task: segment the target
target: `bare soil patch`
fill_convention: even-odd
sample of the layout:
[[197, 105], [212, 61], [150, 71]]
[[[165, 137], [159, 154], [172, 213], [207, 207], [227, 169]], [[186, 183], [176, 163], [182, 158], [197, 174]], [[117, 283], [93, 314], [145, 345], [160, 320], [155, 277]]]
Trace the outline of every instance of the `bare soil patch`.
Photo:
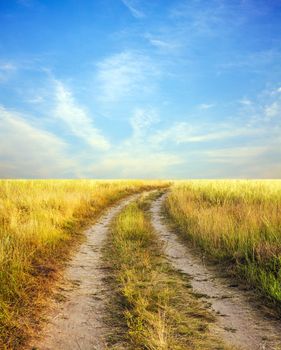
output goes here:
[[108, 327], [104, 321], [104, 317], [106, 306], [106, 301], [110, 292], [109, 287], [105, 282], [106, 273], [103, 265], [102, 254], [102, 249], [111, 221], [127, 204], [136, 199], [138, 195], [133, 195], [110, 208], [106, 212], [91, 228], [86, 231], [86, 239], [75, 256], [69, 263], [65, 271], [65, 277], [57, 288], [54, 299], [46, 317], [47, 323], [42, 335], [29, 347], [32, 349], [45, 350], [52, 350], [56, 349], [65, 350], [102, 350], [106, 348], [106, 335], [108, 331]]
[[257, 305], [249, 301], [253, 297], [252, 292], [240, 289], [227, 278], [222, 277], [215, 267], [206, 265], [202, 258], [195, 254], [193, 250], [189, 248], [180, 241], [175, 233], [165, 224], [162, 214], [162, 205], [166, 195], [157, 199], [151, 206], [152, 224], [164, 243], [165, 253], [175, 268], [190, 277], [191, 284], [194, 292], [201, 296], [201, 300], [216, 313], [217, 317], [215, 332], [221, 336], [225, 342], [236, 347], [247, 350], [273, 350], [281, 349], [281, 324], [280, 320], [276, 320], [269, 317], [262, 312]]

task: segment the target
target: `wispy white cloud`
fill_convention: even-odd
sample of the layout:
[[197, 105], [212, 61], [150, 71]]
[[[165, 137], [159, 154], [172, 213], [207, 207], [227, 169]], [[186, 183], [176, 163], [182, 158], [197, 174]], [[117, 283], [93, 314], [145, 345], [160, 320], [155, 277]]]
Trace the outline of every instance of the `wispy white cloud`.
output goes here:
[[93, 168], [93, 172], [96, 176], [109, 177], [113, 174], [118, 177], [125, 178], [164, 178], [172, 175], [174, 167], [183, 163], [184, 160], [181, 155], [172, 152], [155, 144], [149, 136], [155, 132], [155, 126], [160, 120], [157, 110], [149, 108], [137, 108], [133, 113], [132, 117], [128, 120], [132, 129], [131, 135], [127, 138], [122, 140], [120, 144], [115, 146], [112, 150], [99, 160]]
[[128, 8], [132, 15], [136, 18], [144, 18], [145, 16], [144, 12], [139, 9], [139, 1], [137, 0], [121, 0], [124, 5]]
[[0, 105], [0, 136], [1, 140], [0, 157], [1, 162], [0, 171], [0, 177], [60, 177], [69, 176], [70, 173], [75, 175], [75, 169], [74, 162], [67, 157], [67, 146], [65, 142], [56, 136], [44, 130], [40, 129], [25, 119], [19, 114]]
[[160, 73], [151, 60], [146, 56], [137, 52], [125, 51], [111, 56], [98, 63], [98, 74], [97, 72], [98, 83], [100, 87], [100, 100], [104, 102], [117, 102], [122, 98], [130, 96], [136, 92], [145, 92], [150, 91], [153, 85], [152, 78], [157, 76]]
[[281, 118], [281, 104], [276, 101], [274, 101], [274, 102], [266, 106], [264, 110], [266, 116], [270, 118], [277, 117], [275, 116], [280, 116]]
[[76, 103], [70, 91], [59, 81], [55, 81], [55, 88], [56, 104], [55, 113], [56, 117], [63, 121], [67, 126], [73, 135], [81, 139], [89, 145], [96, 149], [105, 150], [109, 149], [110, 144], [106, 137], [102, 135], [101, 131], [94, 127], [93, 121], [89, 116], [86, 110]]
[[[275, 176], [279, 168], [273, 164], [280, 155], [277, 151], [281, 146], [277, 118], [280, 105], [279, 85], [268, 88], [264, 95], [260, 94], [259, 98], [244, 98], [235, 100], [243, 112], [243, 118], [233, 118], [224, 122], [202, 124], [193, 117], [187, 122], [172, 122], [166, 127], [161, 127], [161, 109], [146, 106], [132, 109], [133, 113], [128, 113], [128, 124], [132, 130], [130, 135], [112, 146], [102, 132], [96, 128], [90, 113], [75, 99], [70, 89], [58, 80], [52, 80], [52, 84], [47, 86], [50, 91], [43, 95], [45, 101], [50, 98], [55, 90], [54, 97], [56, 123], [63, 122], [64, 130], [81, 139], [97, 151], [93, 152], [86, 147], [79, 156], [70, 157], [69, 152], [75, 145], [75, 139], [67, 137], [65, 141], [50, 133], [43, 130], [45, 120], [40, 119], [36, 124], [11, 111], [2, 108], [1, 113], [2, 118], [0, 124], [0, 136], [7, 147], [0, 154], [2, 165], [0, 172], [3, 176], [17, 177], [19, 173], [23, 177], [31, 174], [38, 177], [58, 176], [121, 177], [172, 177], [176, 172], [188, 177], [189, 167], [193, 166], [194, 160], [208, 173], [220, 169], [222, 175], [235, 170], [234, 175], [251, 174], [249, 166], [254, 167], [256, 162], [260, 163], [260, 169], [255, 168], [256, 177], [262, 176], [262, 164], [266, 164], [272, 171], [271, 176]], [[127, 52], [122, 56], [109, 61], [114, 72], [128, 63], [129, 69], [125, 67], [120, 76], [128, 77], [127, 83], [119, 85], [122, 91], [121, 96], [116, 86], [115, 98], [121, 99], [124, 95], [141, 91], [155, 72], [153, 65], [147, 57], [135, 52]], [[214, 107], [214, 102], [198, 105], [196, 113], [199, 113], [198, 109], [205, 110]], [[35, 91], [34, 100], [29, 103], [42, 103], [40, 92]], [[141, 57], [141, 63], [151, 63], [150, 67], [134, 62], [134, 57]], [[52, 120], [53, 113], [51, 108], [49, 113], [44, 113], [44, 118]], [[30, 160], [26, 161], [22, 154], [30, 154]], [[12, 146], [19, 144], [20, 150]], [[132, 73], [137, 71], [137, 77]], [[5, 153], [10, 160], [5, 159]], [[237, 171], [232, 168], [237, 165]], [[38, 170], [34, 164], [38, 164]], [[50, 165], [47, 170], [46, 164]]]
[[252, 101], [250, 99], [244, 98], [242, 99], [240, 99], [239, 102], [241, 105], [248, 106], [252, 105]]
[[152, 138], [153, 141], [157, 143], [169, 142], [173, 142], [176, 144], [192, 143], [196, 143], [229, 139], [237, 137], [246, 136], [250, 136], [255, 135], [261, 132], [261, 129], [256, 129], [241, 127], [233, 125], [220, 124], [214, 127], [212, 124], [206, 124], [202, 125], [196, 124], [191, 124], [184, 122], [177, 122], [169, 127], [168, 129], [162, 130], [158, 130]]
[[256, 96], [252, 96], [251, 99], [245, 98], [238, 101], [240, 108], [240, 118], [246, 121], [248, 125], [250, 125], [255, 128], [259, 127], [265, 130], [269, 133], [276, 129], [276, 127], [280, 126], [280, 122], [281, 112], [281, 95], [279, 91], [279, 87], [274, 86], [270, 85], [270, 86], [259, 92]]
[[163, 51], [170, 53], [176, 52], [182, 45], [180, 41], [179, 41], [177, 37], [171, 37], [169, 33], [165, 35], [164, 34], [160, 35], [154, 35], [150, 33], [148, 33], [144, 35], [144, 36], [148, 41], [151, 45], [160, 50]]
[[253, 158], [255, 158], [265, 154], [268, 150], [268, 146], [249, 146], [245, 147], [228, 147], [212, 150], [208, 150], [203, 152], [206, 157], [213, 161], [218, 162], [227, 163], [231, 163], [235, 162], [242, 163], [246, 162], [250, 160], [253, 161]]
[[232, 2], [218, 1], [210, 1], [202, 6], [201, 1], [183, 1], [177, 2], [175, 6], [172, 6], [170, 13], [170, 17], [178, 19], [179, 18], [187, 20], [188, 28], [192, 30], [191, 34], [198, 36], [217, 36], [222, 34], [221, 29], [223, 27], [225, 36], [228, 32], [244, 23], [244, 22], [247, 17], [246, 13], [242, 11], [239, 2]]
[[139, 109], [136, 109], [130, 121], [131, 127], [132, 125], [133, 133], [132, 138], [136, 138], [138, 139], [142, 136], [144, 136], [147, 130], [153, 125], [159, 121], [158, 113], [154, 110], [150, 109], [137, 108]]
[[26, 101], [33, 104], [38, 104], [43, 102], [44, 101], [44, 97], [40, 95], [36, 95], [31, 98]]
[[18, 67], [13, 63], [8, 61], [0, 61], [0, 83], [3, 82], [5, 82], [7, 80], [16, 72]]
[[194, 151], [193, 157], [196, 159], [196, 164], [203, 164], [204, 174], [209, 174], [213, 177], [226, 178], [224, 177], [237, 178], [280, 178], [280, 167], [279, 160], [281, 156], [281, 143], [277, 144], [276, 141], [265, 144], [259, 144], [259, 142], [234, 146], [229, 146], [213, 149], [206, 149]]
[[[199, 156], [202, 157], [208, 162], [219, 163], [224, 165], [225, 169], [229, 167], [234, 171], [240, 173], [240, 175], [251, 177], [265, 177], [274, 178], [280, 176], [281, 144], [280, 128], [274, 135], [274, 132], [269, 140], [265, 135], [266, 140], [264, 139], [257, 139], [250, 143], [244, 143], [244, 145], [239, 145], [207, 150], [203, 150]], [[233, 167], [238, 167], [234, 170]]]
[[245, 69], [258, 72], [264, 69], [268, 69], [268, 65], [272, 64], [279, 63], [281, 58], [281, 54], [280, 50], [276, 49], [269, 49], [265, 50], [253, 52], [241, 54], [232, 57], [233, 59], [225, 63], [220, 64], [219, 67], [224, 70], [228, 70]]
[[114, 177], [127, 178], [166, 178], [173, 172], [173, 168], [177, 165], [182, 164], [183, 160], [179, 155], [172, 154], [171, 152], [159, 151], [153, 151], [148, 149], [141, 148], [137, 149], [126, 149], [118, 150], [101, 159], [99, 163], [92, 168], [94, 176], [101, 177], [111, 177], [114, 173]]
[[216, 104], [212, 103], [207, 104], [209, 103], [205, 103], [201, 104], [197, 107], [201, 110], [207, 110], [212, 108], [216, 106], [214, 105]]
[[3, 62], [1, 63], [0, 64], [0, 70], [5, 71], [13, 71], [17, 69], [16, 65], [14, 63], [8, 62]]

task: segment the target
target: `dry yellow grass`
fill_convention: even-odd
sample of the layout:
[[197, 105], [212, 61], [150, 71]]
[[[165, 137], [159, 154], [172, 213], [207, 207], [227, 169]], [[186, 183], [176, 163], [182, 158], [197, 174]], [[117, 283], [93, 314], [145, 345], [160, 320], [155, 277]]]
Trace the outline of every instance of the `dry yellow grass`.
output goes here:
[[45, 297], [50, 281], [55, 278], [55, 273], [64, 257], [69, 253], [71, 247], [79, 236], [79, 229], [88, 222], [95, 219], [105, 207], [109, 205], [128, 194], [152, 187], [163, 186], [163, 183], [155, 181], [106, 181], [84, 180], [37, 180], [33, 181], [23, 180], [0, 180], [0, 187], [0, 328], [0, 349], [18, 349], [25, 342], [28, 335], [36, 325], [30, 322], [36, 320], [35, 314]]
[[[174, 271], [163, 255], [162, 247], [156, 234], [152, 228], [147, 210], [150, 206], [151, 196], [131, 204], [118, 216], [112, 228], [112, 233], [107, 245], [107, 261], [112, 270], [113, 284], [113, 289], [118, 291], [117, 301], [119, 315], [114, 311], [114, 317], [118, 319], [119, 328], [115, 332], [111, 332], [112, 349], [153, 350], [183, 350], [187, 349], [200, 350], [225, 350], [229, 348], [209, 332], [209, 325], [214, 320], [212, 315], [203, 308], [187, 286], [187, 280], [180, 274]], [[110, 305], [111, 311], [115, 305]], [[123, 324], [119, 321], [124, 320]]]
[[280, 304], [281, 300], [281, 180], [242, 180], [216, 181], [198, 180], [192, 181], [178, 182], [173, 186], [166, 203], [167, 211], [184, 236], [219, 261], [226, 261], [236, 266], [236, 272], [243, 276], [272, 300]]

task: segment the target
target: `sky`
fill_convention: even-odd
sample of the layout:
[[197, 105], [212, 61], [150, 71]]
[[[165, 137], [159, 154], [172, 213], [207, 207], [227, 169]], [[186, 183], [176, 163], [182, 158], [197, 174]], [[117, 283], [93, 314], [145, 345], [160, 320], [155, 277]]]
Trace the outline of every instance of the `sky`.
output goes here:
[[32, 0], [0, 0], [0, 178], [165, 178], [174, 179], [197, 178], [281, 178], [281, 0]]

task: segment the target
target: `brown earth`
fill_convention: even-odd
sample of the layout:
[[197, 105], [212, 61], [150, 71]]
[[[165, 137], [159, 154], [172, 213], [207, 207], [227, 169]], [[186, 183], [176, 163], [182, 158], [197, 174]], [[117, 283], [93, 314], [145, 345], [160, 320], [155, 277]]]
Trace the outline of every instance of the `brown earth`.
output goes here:
[[86, 239], [77, 253], [69, 263], [65, 271], [65, 277], [57, 288], [56, 299], [52, 302], [51, 309], [47, 318], [47, 323], [39, 339], [35, 340], [29, 348], [41, 350], [102, 350], [106, 348], [106, 336], [108, 328], [103, 319], [105, 312], [107, 296], [109, 292], [108, 287], [104, 280], [106, 274], [102, 262], [102, 249], [110, 224], [113, 219], [124, 207], [137, 198], [138, 195], [132, 195], [108, 210], [91, 228], [86, 231]]
[[166, 255], [174, 267], [190, 277], [191, 284], [194, 292], [202, 296], [202, 300], [206, 305], [206, 307], [211, 307], [217, 316], [217, 320], [215, 331], [227, 343], [246, 350], [273, 350], [281, 349], [281, 322], [265, 315], [259, 308], [258, 304], [253, 304], [250, 300], [253, 296], [251, 291], [242, 290], [233, 285], [229, 279], [221, 276], [217, 268], [213, 266], [209, 266], [190, 248], [179, 240], [177, 236], [165, 223], [162, 214], [162, 206], [165, 199], [165, 194], [153, 203], [151, 209], [152, 223], [154, 228], [164, 243], [164, 250]]

